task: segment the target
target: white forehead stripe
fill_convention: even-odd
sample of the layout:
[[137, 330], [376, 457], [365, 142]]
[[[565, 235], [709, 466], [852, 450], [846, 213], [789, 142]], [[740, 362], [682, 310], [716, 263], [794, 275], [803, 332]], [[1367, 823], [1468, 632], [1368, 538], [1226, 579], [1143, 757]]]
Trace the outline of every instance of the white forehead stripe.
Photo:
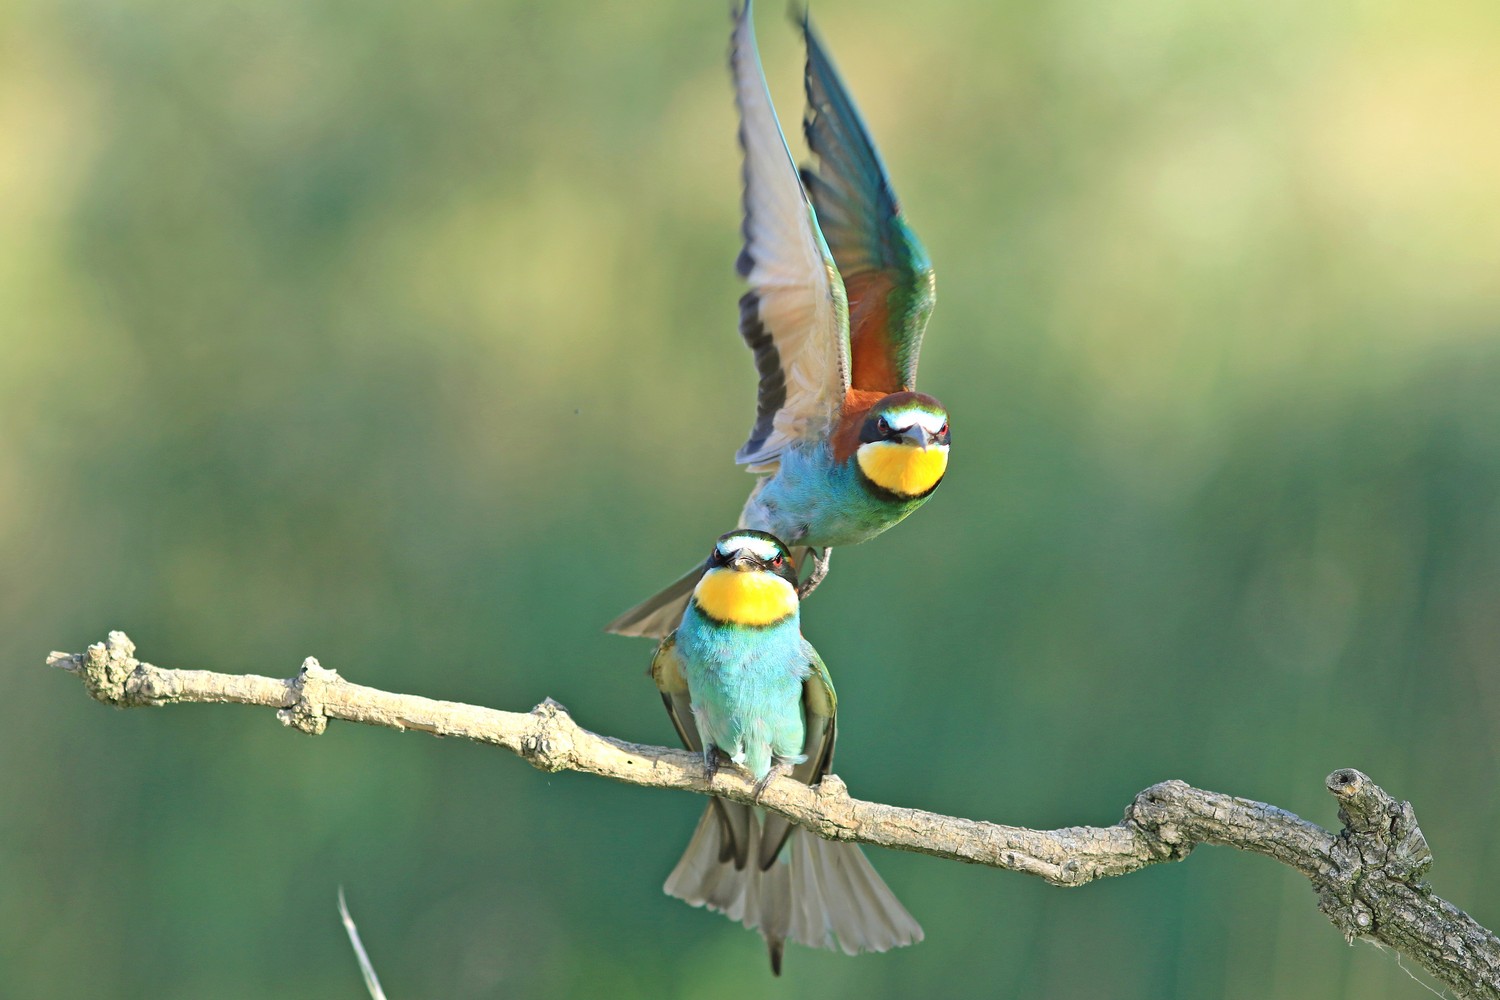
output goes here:
[[754, 536], [736, 534], [722, 540], [717, 545], [718, 551], [727, 556], [737, 551], [743, 551], [763, 561], [770, 561], [780, 554], [779, 548], [770, 540]]
[[919, 425], [931, 434], [938, 435], [946, 422], [945, 416], [914, 407], [903, 407], [886, 412], [884, 416], [892, 428], [903, 431], [913, 426]]

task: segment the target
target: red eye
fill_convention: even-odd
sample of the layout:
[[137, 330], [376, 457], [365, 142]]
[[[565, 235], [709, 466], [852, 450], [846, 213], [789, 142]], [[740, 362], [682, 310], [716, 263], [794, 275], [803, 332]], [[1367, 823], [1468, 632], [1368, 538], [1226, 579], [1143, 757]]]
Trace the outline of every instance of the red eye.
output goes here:
[[942, 426], [939, 432], [939, 436], [949, 433], [949, 426], [946, 421]]
[[773, 567], [781, 567], [784, 563], [784, 557], [778, 554], [772, 562]]

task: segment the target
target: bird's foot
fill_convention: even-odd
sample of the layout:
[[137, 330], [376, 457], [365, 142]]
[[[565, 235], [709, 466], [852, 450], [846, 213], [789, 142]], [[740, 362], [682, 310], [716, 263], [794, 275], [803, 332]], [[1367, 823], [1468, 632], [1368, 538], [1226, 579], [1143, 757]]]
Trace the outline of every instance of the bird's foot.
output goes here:
[[831, 559], [831, 548], [826, 547], [813, 550], [811, 554], [812, 564], [812, 569], [808, 577], [798, 585], [797, 591], [799, 599], [806, 599], [827, 576]]
[[795, 762], [791, 760], [783, 760], [779, 759], [774, 761], [768, 773], [756, 782], [753, 793], [754, 799], [759, 802], [771, 780], [777, 777], [791, 774]]
[[721, 760], [720, 753], [714, 745], [706, 744], [703, 751], [703, 763], [706, 783], [712, 784], [720, 766]]

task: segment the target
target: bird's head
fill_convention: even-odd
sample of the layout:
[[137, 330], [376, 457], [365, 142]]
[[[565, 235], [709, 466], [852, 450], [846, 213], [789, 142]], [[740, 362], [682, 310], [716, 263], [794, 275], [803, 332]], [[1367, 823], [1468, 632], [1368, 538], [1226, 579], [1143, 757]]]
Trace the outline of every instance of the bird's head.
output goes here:
[[719, 537], [709, 556], [704, 574], [695, 588], [693, 599], [703, 613], [720, 622], [739, 625], [762, 626], [781, 622], [798, 611], [797, 570], [784, 544], [772, 534], [750, 529], [738, 529]]
[[946, 472], [950, 439], [948, 416], [941, 403], [931, 396], [908, 390], [885, 396], [871, 408], [861, 428], [860, 441], [856, 454], [859, 467], [867, 479], [878, 488], [903, 500], [924, 497], [936, 487]]

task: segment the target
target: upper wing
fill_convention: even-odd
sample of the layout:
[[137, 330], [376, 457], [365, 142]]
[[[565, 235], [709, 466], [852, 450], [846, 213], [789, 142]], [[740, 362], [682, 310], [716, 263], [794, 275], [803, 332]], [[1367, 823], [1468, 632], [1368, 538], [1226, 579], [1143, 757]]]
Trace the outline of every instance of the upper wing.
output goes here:
[[756, 419], [749, 437], [736, 456], [739, 463], [758, 464], [774, 460], [785, 448], [805, 437], [827, 436], [835, 425], [849, 380], [848, 313], [844, 287], [780, 129], [769, 94], [755, 41], [750, 0], [735, 15], [730, 58], [741, 121], [739, 135], [744, 152], [743, 247], [736, 266], [751, 288], [740, 300], [740, 332], [753, 352], [760, 377]]
[[935, 301], [934, 272], [925, 250], [906, 224], [884, 166], [853, 101], [804, 11], [801, 21], [807, 47], [806, 88], [808, 107], [803, 128], [817, 167], [804, 169], [802, 177], [847, 290], [851, 329], [852, 384], [855, 388], [890, 393], [914, 388], [921, 340]]
[[[824, 663], [811, 644], [805, 644], [809, 659], [810, 672], [803, 684], [802, 704], [805, 730], [803, 749], [807, 759], [792, 769], [792, 777], [813, 786], [829, 771], [836, 739], [836, 695]], [[792, 829], [790, 822], [774, 813], [766, 813], [757, 862], [764, 871], [774, 863]]]
[[[660, 693], [675, 729], [686, 747], [694, 752], [702, 753], [703, 743], [692, 714], [690, 693], [680, 656], [675, 647], [675, 630], [662, 640], [653, 657], [649, 672]], [[713, 798], [711, 803], [723, 833], [719, 862], [734, 860], [736, 868], [743, 868], [748, 858], [750, 813], [745, 807]]]

